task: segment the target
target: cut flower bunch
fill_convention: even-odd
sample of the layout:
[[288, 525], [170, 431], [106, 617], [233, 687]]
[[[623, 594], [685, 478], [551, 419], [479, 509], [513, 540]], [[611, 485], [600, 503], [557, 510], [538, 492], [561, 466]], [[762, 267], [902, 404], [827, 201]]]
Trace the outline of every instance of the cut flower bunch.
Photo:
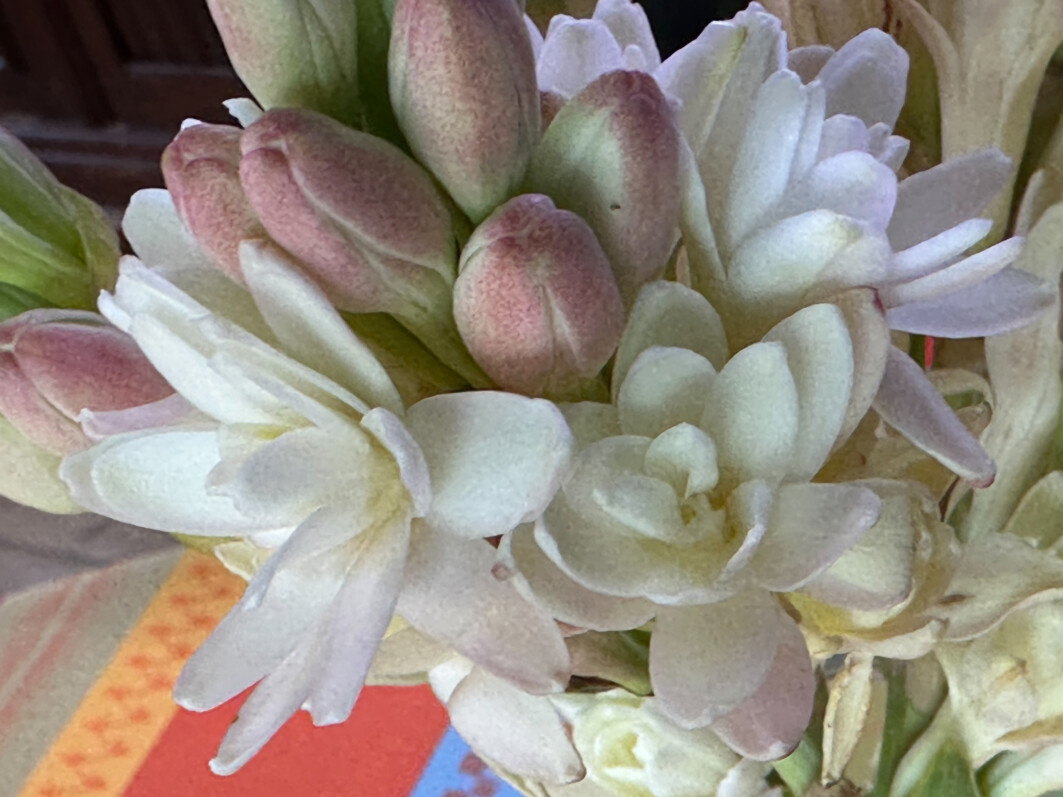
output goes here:
[[301, 708], [320, 726], [346, 720], [364, 684], [430, 684], [465, 741], [518, 790], [540, 797], [798, 797], [820, 795], [1035, 797], [1063, 787], [1063, 452], [1060, 441], [1060, 272], [1063, 267], [1063, 126], [1040, 136], [1030, 119], [1059, 123], [1060, 101], [1039, 88], [1063, 35], [1063, 0], [896, 0], [892, 3], [789, 0], [752, 4], [663, 61], [642, 8], [629, 0], [599, 0], [590, 20], [556, 15], [541, 31], [514, 0], [207, 0], [233, 63], [254, 98], [229, 101], [233, 126], [187, 121], [162, 157], [166, 186], [133, 195], [122, 228], [136, 256], [122, 256], [104, 216], [6, 136], [0, 164], [0, 493], [50, 512], [88, 511], [182, 536], [249, 580], [245, 595], [181, 672], [174, 699], [205, 712], [254, 687], [209, 765], [220, 775], [237, 771]]

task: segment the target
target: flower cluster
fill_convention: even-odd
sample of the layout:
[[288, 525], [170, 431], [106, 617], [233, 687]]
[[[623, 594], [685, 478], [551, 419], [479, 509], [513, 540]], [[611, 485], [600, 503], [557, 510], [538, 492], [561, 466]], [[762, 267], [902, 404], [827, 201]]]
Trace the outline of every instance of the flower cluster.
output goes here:
[[[0, 295], [0, 467], [19, 476], [13, 497], [53, 511], [88, 510], [142, 526], [199, 538], [249, 583], [243, 598], [187, 663], [174, 692], [181, 706], [204, 712], [255, 686], [210, 765], [221, 775], [237, 771], [301, 707], [320, 725], [345, 721], [365, 683], [430, 684], [470, 746], [526, 794], [565, 797], [760, 797], [836, 786], [917, 797], [961, 771], [964, 786], [1004, 795], [1030, 781], [1051, 789], [1037, 758], [1063, 749], [1063, 550], [1058, 533], [1063, 491], [1053, 447], [1061, 394], [1058, 279], [1063, 260], [1063, 138], [1051, 141], [1008, 238], [995, 209], [1015, 181], [1014, 151], [972, 146], [920, 171], [906, 166], [909, 52], [880, 28], [788, 50], [786, 27], [814, 12], [795, 0], [780, 19], [756, 3], [662, 61], [642, 8], [628, 0], [599, 0], [592, 19], [555, 16], [543, 36], [513, 0], [208, 1], [232, 59], [255, 99], [228, 103], [240, 126], [187, 122], [162, 157], [166, 186], [133, 196], [122, 227], [136, 255], [122, 258], [116, 283], [97, 278], [100, 247], [68, 255], [47, 242], [80, 224], [32, 212], [4, 223], [49, 249]], [[97, 316], [64, 299], [61, 267], [103, 290]], [[22, 167], [55, 208], [60, 187]], [[903, 3], [923, 29], [939, 24], [915, 1]], [[15, 165], [31, 157], [9, 143]]]

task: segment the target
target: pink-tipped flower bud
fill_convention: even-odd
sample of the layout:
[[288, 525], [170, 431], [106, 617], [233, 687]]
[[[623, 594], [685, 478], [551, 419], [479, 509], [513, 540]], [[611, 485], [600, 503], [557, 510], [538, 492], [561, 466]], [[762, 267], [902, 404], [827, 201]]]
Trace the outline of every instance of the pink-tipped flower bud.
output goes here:
[[582, 215], [595, 232], [612, 265], [625, 302], [630, 306], [642, 285], [661, 276], [677, 241], [680, 204], [680, 135], [672, 109], [652, 76], [642, 72], [615, 71], [601, 76], [561, 108], [552, 121], [532, 159], [525, 184], [526, 190], [549, 195], [561, 207]]
[[308, 272], [340, 309], [356, 312], [388, 312], [404, 317], [413, 305], [423, 309], [447, 303], [456, 265], [456, 243], [446, 202], [427, 173], [393, 145], [310, 111], [279, 109], [266, 113], [243, 133], [240, 175], [247, 197], [271, 237], [300, 260]]
[[625, 322], [624, 307], [608, 261], [591, 228], [576, 214], [558, 209], [547, 196], [522, 194], [503, 205], [477, 228], [463, 251], [454, 293], [454, 316], [464, 342], [478, 364], [500, 387], [531, 395], [565, 396], [599, 373], [617, 347]]
[[94, 313], [63, 310], [40, 309], [29, 311], [0, 324], [0, 414], [30, 441], [56, 454], [66, 454], [90, 445], [76, 421], [81, 410], [100, 411], [120, 410], [157, 401], [173, 393], [172, 388], [155, 370], [130, 337]]
[[415, 155], [431, 170], [474, 223], [482, 220], [498, 205], [517, 192], [531, 154], [540, 136], [540, 101], [535, 74], [535, 60], [526, 25], [515, 0], [397, 0], [389, 56], [389, 89], [396, 117]]
[[178, 213], [201, 247], [226, 275], [242, 283], [238, 252], [240, 240], [265, 237], [266, 233], [245, 196], [240, 180], [240, 129], [227, 125], [198, 124], [183, 129], [163, 153], [161, 165], [167, 187], [174, 201]]

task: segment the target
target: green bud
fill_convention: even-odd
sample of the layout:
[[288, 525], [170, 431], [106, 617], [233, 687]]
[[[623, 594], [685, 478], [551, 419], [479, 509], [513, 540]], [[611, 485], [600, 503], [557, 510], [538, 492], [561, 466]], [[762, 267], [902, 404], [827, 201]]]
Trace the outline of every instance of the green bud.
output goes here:
[[50, 303], [62, 307], [93, 309], [99, 290], [113, 287], [119, 254], [117, 237], [112, 224], [100, 207], [85, 197], [61, 184], [35, 156], [9, 132], [0, 128], [0, 281], [36, 295], [33, 306]]

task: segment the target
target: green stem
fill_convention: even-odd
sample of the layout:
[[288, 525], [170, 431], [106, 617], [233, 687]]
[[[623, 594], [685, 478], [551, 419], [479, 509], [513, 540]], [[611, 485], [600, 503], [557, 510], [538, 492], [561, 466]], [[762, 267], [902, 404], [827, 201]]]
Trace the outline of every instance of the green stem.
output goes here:
[[822, 753], [818, 746], [814, 744], [806, 734], [802, 739], [798, 747], [790, 756], [775, 763], [774, 768], [795, 797], [800, 797], [806, 794], [818, 777], [822, 766]]

